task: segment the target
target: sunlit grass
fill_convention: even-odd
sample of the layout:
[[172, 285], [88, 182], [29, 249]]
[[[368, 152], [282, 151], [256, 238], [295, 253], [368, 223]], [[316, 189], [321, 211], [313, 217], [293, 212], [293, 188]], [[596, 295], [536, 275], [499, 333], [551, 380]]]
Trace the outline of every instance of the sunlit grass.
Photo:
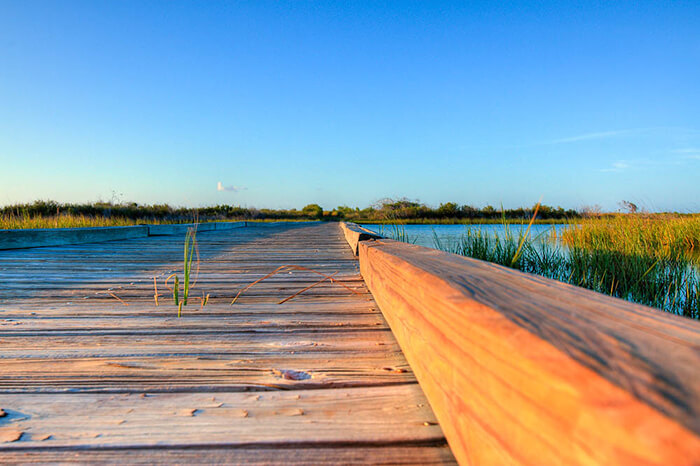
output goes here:
[[[188, 228], [185, 236], [184, 247], [183, 274], [183, 291], [181, 300], [179, 295], [180, 285], [179, 277], [175, 272], [165, 279], [165, 286], [169, 289], [168, 283], [173, 278], [173, 286], [172, 290], [174, 303], [178, 308], [178, 319], [181, 315], [183, 306], [187, 306], [190, 292], [196, 283], [196, 278], [192, 282], [192, 268], [195, 257], [197, 258], [196, 263], [197, 265], [196, 276], [199, 272], [199, 256], [196, 237], [196, 227], [192, 228]], [[203, 307], [208, 303], [209, 295], [201, 297], [201, 306]]]
[[183, 305], [187, 305], [190, 287], [190, 279], [196, 242], [196, 229], [192, 228], [188, 228], [185, 239], [184, 248], [184, 279], [183, 286], [184, 284], [183, 297]]
[[666, 311], [692, 318], [700, 319], [700, 275], [697, 252], [700, 239], [700, 217], [669, 217], [621, 216], [587, 221], [580, 225], [573, 225], [564, 230], [561, 241], [557, 241], [556, 235], [531, 237], [528, 230], [520, 230], [517, 236], [513, 235], [506, 224], [504, 235], [477, 228], [468, 228], [460, 238], [451, 242], [442, 240], [434, 233], [434, 244], [437, 249], [496, 263], [509, 267], [555, 279], [631, 301], [659, 308]]
[[[36, 216], [8, 214], [0, 214], [0, 229], [36, 229], [59, 228], [101, 227], [116, 226], [130, 226], [148, 224], [168, 224], [191, 223], [191, 220], [184, 220], [180, 221], [170, 220], [164, 220], [148, 218], [138, 219], [132, 219], [114, 216], [110, 217], [63, 214], [48, 216]], [[283, 219], [261, 219], [257, 220], [246, 220], [249, 222], [266, 223], [279, 222], [302, 222], [310, 220]]]
[[[51, 228], [103, 227], [108, 226], [131, 226], [147, 222], [119, 217], [112, 217], [92, 216], [64, 214], [49, 216], [35, 216], [23, 215], [5, 214], [0, 216], [0, 229], [28, 229]], [[155, 221], [149, 221], [148, 223], [158, 224], [163, 222]]]
[[566, 229], [562, 235], [562, 241], [569, 246], [577, 246], [614, 251], [632, 255], [648, 255], [663, 259], [672, 259], [684, 256], [695, 257], [700, 250], [700, 215], [692, 216], [656, 215], [643, 215], [622, 215], [603, 218], [585, 220], [573, 227]]
[[404, 224], [391, 223], [393, 224], [379, 224], [378, 227], [377, 233], [381, 236], [398, 241], [414, 244], [416, 242], [417, 238], [411, 236], [407, 233]]

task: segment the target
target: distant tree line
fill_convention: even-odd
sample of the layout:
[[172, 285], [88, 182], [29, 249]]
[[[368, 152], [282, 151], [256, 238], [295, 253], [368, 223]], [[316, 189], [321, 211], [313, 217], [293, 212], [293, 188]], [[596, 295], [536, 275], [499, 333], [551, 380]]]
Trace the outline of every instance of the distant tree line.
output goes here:
[[[537, 206], [512, 209], [497, 208], [490, 205], [481, 208], [470, 205], [460, 205], [454, 202], [441, 203], [437, 208], [428, 206], [419, 202], [406, 199], [385, 199], [372, 206], [361, 210], [357, 208], [353, 209], [345, 206], [338, 207], [334, 212], [344, 219], [355, 221], [378, 221], [395, 220], [408, 222], [422, 220], [496, 220], [504, 218], [511, 220], [531, 219]], [[560, 207], [553, 207], [540, 204], [536, 218], [542, 220], [576, 218], [581, 217], [581, 213], [573, 209], [566, 210]]]
[[[43, 216], [70, 215], [96, 217], [119, 217], [146, 222], [150, 220], [169, 221], [191, 221], [196, 218], [201, 221], [230, 219], [245, 220], [345, 220], [357, 222], [389, 222], [393, 221], [408, 222], [497, 220], [504, 218], [508, 220], [522, 220], [531, 218], [535, 210], [535, 206], [512, 209], [497, 208], [490, 205], [481, 208], [452, 202], [443, 203], [436, 207], [431, 207], [419, 202], [406, 199], [384, 199], [372, 206], [361, 209], [357, 207], [339, 206], [331, 210], [324, 210], [319, 204], [310, 204], [301, 209], [261, 209], [229, 205], [222, 205], [194, 208], [175, 207], [165, 204], [142, 205], [133, 202], [127, 203], [101, 202], [78, 204], [44, 201], [0, 207], [0, 214], [19, 216]], [[587, 209], [578, 210], [540, 205], [536, 215], [539, 220], [562, 220], [591, 215]]]

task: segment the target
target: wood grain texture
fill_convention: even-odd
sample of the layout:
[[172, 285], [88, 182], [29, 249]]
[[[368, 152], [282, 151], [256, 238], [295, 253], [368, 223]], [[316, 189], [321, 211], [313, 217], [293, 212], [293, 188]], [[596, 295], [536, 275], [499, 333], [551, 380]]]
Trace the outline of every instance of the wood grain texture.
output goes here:
[[429, 444], [429, 449], [424, 445], [409, 444], [379, 445], [375, 444], [353, 445], [326, 445], [314, 443], [285, 446], [281, 445], [265, 445], [238, 447], [222, 446], [191, 447], [185, 448], [124, 448], [112, 449], [108, 448], [72, 450], [50, 449], [43, 449], [3, 451], [3, 464], [51, 463], [70, 464], [136, 464], [140, 465], [163, 464], [209, 464], [264, 465], [276, 464], [293, 465], [352, 465], [356, 464], [413, 465], [431, 465], [456, 464], [448, 446]]
[[246, 222], [244, 221], [239, 221], [235, 222], [213, 222], [214, 228], [216, 230], [228, 230], [236, 228], [241, 228], [246, 226]]
[[700, 323], [645, 307], [493, 264], [390, 240], [362, 241], [359, 246], [361, 273], [373, 294], [436, 413], [456, 458], [463, 464], [700, 464]]
[[0, 250], [54, 246], [122, 240], [148, 236], [148, 226], [124, 226], [122, 227], [99, 227], [77, 228], [35, 229], [0, 230]]
[[0, 230], [0, 250], [58, 246], [121, 240], [137, 238], [148, 236], [177, 235], [184, 235], [188, 229], [196, 225], [199, 232], [218, 230], [226, 230], [245, 227], [246, 222], [208, 222], [203, 223], [148, 225], [112, 227], [63, 228], [47, 229], [32, 229]]
[[[131, 462], [312, 463], [454, 463], [439, 425], [403, 354], [360, 275], [357, 259], [352, 255], [337, 224], [282, 224], [197, 232], [200, 264], [192, 295], [210, 294], [210, 303], [202, 309], [198, 301], [185, 307], [181, 319], [163, 282], [170, 273], [182, 274], [183, 234], [144, 237], [125, 241], [0, 251], [0, 358], [0, 407], [9, 415], [0, 418], [0, 439], [18, 439], [0, 443], [0, 463], [31, 461]], [[245, 292], [233, 307], [230, 303], [238, 291], [281, 265], [296, 264], [336, 276], [337, 283], [323, 283], [279, 306], [280, 301], [320, 279], [310, 270], [275, 275]], [[158, 307], [154, 300], [154, 276], [161, 294]]]
[[210, 223], [199, 223], [177, 224], [170, 224], [148, 225], [148, 232], [149, 236], [178, 235], [185, 235], [188, 230], [196, 228], [198, 232], [211, 231], [216, 229], [216, 224], [212, 222]]
[[5, 410], [13, 429], [23, 432], [21, 441], [2, 444], [4, 450], [44, 447], [116, 447], [131, 448], [218, 445], [232, 446], [289, 444], [337, 444], [355, 442], [360, 444], [425, 443], [441, 444], [444, 438], [433, 414], [420, 393], [411, 384], [396, 387], [344, 388], [329, 390], [296, 390], [256, 393], [218, 393], [78, 394], [7, 394], [0, 398], [10, 408]]
[[356, 257], [358, 254], [358, 248], [359, 242], [371, 239], [375, 239], [382, 238], [382, 236], [358, 225], [353, 223], [341, 222], [340, 225], [346, 240], [354, 254]]
[[175, 224], [147, 225], [149, 230], [149, 236], [185, 235], [188, 230], [196, 227], [197, 232], [203, 232], [216, 230], [220, 231], [246, 227], [246, 221], [237, 221], [235, 222], [211, 222], [199, 223]]

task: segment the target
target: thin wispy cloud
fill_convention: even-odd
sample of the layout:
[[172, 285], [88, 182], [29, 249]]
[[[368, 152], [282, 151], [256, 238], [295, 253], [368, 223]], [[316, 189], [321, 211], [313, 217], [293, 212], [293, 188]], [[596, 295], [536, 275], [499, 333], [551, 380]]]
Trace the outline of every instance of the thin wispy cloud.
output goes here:
[[673, 153], [680, 154], [700, 154], [700, 148], [684, 148], [682, 149], [677, 149], [672, 151]]
[[616, 130], [612, 131], [594, 132], [582, 134], [574, 136], [556, 139], [547, 142], [544, 144], [563, 144], [584, 141], [606, 139], [629, 135], [642, 133], [654, 130], [656, 128], [636, 128], [638, 129]]
[[541, 143], [545, 145], [564, 144], [595, 140], [601, 140], [627, 136], [653, 133], [658, 135], [662, 135], [673, 138], [684, 137], [683, 138], [700, 136], [700, 131], [692, 128], [670, 127], [648, 127], [644, 128], [637, 128], [605, 131], [585, 133], [568, 137], [555, 139]]
[[631, 167], [631, 166], [628, 162], [624, 161], [618, 161], [614, 163], [613, 163], [611, 167], [601, 169], [598, 171], [605, 172], [620, 172], [625, 170]]
[[245, 190], [247, 190], [247, 188], [242, 186], [224, 186], [220, 180], [217, 184], [217, 191], [235, 192], [239, 192]]
[[680, 155], [683, 159], [691, 159], [696, 160], [700, 159], [700, 148], [685, 148], [681, 149], [677, 149], [672, 151], [672, 153]]
[[552, 145], [567, 144], [589, 141], [611, 139], [626, 136], [651, 132], [660, 129], [658, 128], [634, 128], [632, 129], [612, 130], [586, 133], [543, 141], [533, 143], [524, 145], [512, 146], [518, 148], [544, 146]]
[[[627, 170], [645, 170], [671, 166], [681, 166], [687, 164], [689, 160], [700, 160], [700, 150], [696, 153], [684, 151], [682, 156], [678, 156], [655, 158], [641, 158], [635, 159], [619, 160], [613, 163], [608, 167], [599, 169], [600, 172], [621, 172]], [[670, 153], [681, 153], [675, 150]]]

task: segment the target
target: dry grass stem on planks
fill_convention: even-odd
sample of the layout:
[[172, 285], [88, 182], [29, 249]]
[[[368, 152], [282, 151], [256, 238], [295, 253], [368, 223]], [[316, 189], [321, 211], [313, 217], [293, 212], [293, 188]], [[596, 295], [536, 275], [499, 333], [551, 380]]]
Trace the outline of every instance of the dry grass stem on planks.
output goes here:
[[[324, 278], [321, 282], [328, 280], [332, 283], [337, 284], [345, 288], [351, 292], [359, 295], [362, 294], [344, 284], [337, 281], [330, 276], [324, 274], [312, 269], [306, 267], [295, 265], [283, 265], [268, 274], [244, 287], [244, 288], [239, 291], [232, 301], [231, 305], [235, 304], [241, 294], [256, 284], [281, 272], [289, 269], [293, 270], [308, 271], [316, 274]], [[337, 274], [339, 272], [335, 272], [333, 275]]]
[[153, 277], [154, 289], [154, 296], [155, 306], [157, 307], [159, 306], [158, 297], [161, 296], [158, 292], [157, 285], [157, 280], [155, 276]]
[[332, 277], [338, 273], [340, 272], [336, 272], [329, 276], [330, 277], [325, 277], [313, 284], [303, 289], [284, 299], [278, 303], [278, 305], [288, 301], [292, 299], [302, 293], [318, 285], [319, 285], [327, 280], [332, 280]]
[[115, 298], [116, 299], [125, 306], [129, 306], [129, 304], [124, 301], [117, 296], [113, 293], [109, 291], [106, 291], [102, 293], [104, 293], [108, 294]]
[[207, 305], [209, 300], [210, 294], [204, 295], [204, 292], [202, 292], [202, 296], [200, 299], [199, 297], [197, 298], [201, 300], [200, 310], [203, 310], [203, 307]]

